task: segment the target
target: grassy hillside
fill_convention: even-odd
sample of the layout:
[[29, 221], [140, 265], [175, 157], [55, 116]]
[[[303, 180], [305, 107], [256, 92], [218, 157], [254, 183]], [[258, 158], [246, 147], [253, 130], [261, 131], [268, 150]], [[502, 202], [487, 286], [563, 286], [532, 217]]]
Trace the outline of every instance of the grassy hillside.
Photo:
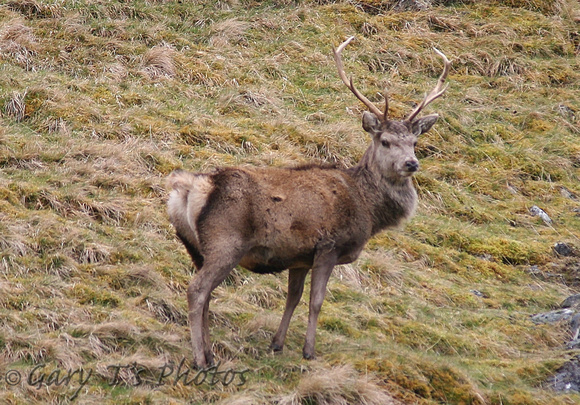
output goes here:
[[[554, 309], [567, 296], [579, 292], [578, 258], [556, 256], [551, 247], [559, 241], [580, 247], [580, 33], [580, 7], [574, 0], [434, 1], [422, 9], [393, 10], [390, 1], [114, 0], [4, 0], [0, 6], [0, 400], [9, 404], [206, 404], [571, 404], [580, 402], [580, 394], [557, 394], [543, 387], [544, 380], [578, 351], [566, 350], [567, 325], [534, 325], [529, 315]], [[185, 291], [193, 273], [189, 258], [166, 218], [164, 179], [173, 169], [205, 170], [221, 165], [283, 166], [315, 161], [350, 167], [358, 161], [369, 141], [359, 122], [363, 107], [338, 79], [330, 50], [351, 34], [358, 38], [344, 52], [345, 65], [361, 90], [379, 104], [383, 87], [389, 89], [392, 118], [402, 119], [434, 84], [442, 66], [432, 47], [443, 50], [453, 62], [447, 94], [426, 109], [442, 115], [434, 129], [419, 140], [418, 151], [422, 167], [415, 179], [420, 201], [416, 217], [400, 230], [385, 232], [372, 239], [357, 263], [336, 268], [319, 321], [316, 361], [301, 359], [308, 307], [304, 299], [295, 312], [283, 355], [272, 355], [267, 348], [283, 312], [287, 274], [259, 276], [238, 268], [214, 293], [211, 309], [211, 329], [222, 372], [213, 380], [186, 370], [191, 360]], [[548, 225], [528, 211], [536, 204], [554, 220]], [[76, 371], [68, 383], [64, 375]]]

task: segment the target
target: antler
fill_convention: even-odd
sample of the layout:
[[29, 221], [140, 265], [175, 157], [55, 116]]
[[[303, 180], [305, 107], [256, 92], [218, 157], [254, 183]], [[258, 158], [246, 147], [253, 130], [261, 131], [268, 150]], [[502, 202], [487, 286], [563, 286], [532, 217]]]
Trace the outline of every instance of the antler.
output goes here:
[[333, 49], [335, 62], [337, 66], [338, 73], [343, 82], [361, 102], [367, 106], [372, 113], [374, 113], [377, 118], [382, 121], [386, 121], [388, 112], [388, 101], [386, 91], [384, 95], [385, 101], [385, 109], [383, 113], [370, 101], [355, 88], [353, 82], [352, 77], [348, 80], [345, 73], [343, 64], [341, 58], [341, 53], [343, 49], [356, 37], [352, 36], [345, 40], [337, 49]]
[[434, 100], [441, 96], [447, 90], [447, 86], [443, 87], [443, 85], [449, 72], [451, 64], [447, 58], [442, 52], [435, 48], [433, 48], [437, 54], [443, 58], [444, 64], [444, 68], [442, 73], [438, 80], [436, 87], [430, 92], [409, 116], [407, 119], [410, 123], [419, 113], [422, 109]]

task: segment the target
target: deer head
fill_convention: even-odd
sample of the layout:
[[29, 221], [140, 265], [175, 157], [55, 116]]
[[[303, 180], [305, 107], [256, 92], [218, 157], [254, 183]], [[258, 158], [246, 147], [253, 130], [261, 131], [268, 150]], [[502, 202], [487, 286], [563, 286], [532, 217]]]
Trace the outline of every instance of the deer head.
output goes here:
[[356, 89], [351, 78], [347, 79], [341, 57], [342, 50], [355, 38], [351, 36], [334, 51], [334, 57], [341, 80], [363, 104], [367, 106], [370, 110], [363, 113], [362, 121], [363, 129], [372, 135], [373, 142], [365, 154], [365, 158], [384, 176], [394, 181], [409, 178], [419, 169], [419, 163], [414, 152], [418, 136], [428, 131], [438, 119], [438, 114], [427, 115], [421, 118], [416, 118], [422, 109], [445, 92], [446, 88], [444, 84], [450, 68], [450, 63], [446, 56], [438, 50], [434, 49], [437, 54], [444, 59], [444, 68], [436, 86], [411, 113], [405, 120], [401, 121], [388, 120], [388, 113], [389, 106], [386, 89], [384, 93], [385, 103], [383, 112]]

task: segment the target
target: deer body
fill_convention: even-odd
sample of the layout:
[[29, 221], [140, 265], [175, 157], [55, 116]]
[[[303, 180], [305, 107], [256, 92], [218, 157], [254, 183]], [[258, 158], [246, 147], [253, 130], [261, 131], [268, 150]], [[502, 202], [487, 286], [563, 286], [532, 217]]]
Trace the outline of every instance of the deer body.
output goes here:
[[[419, 168], [414, 152], [417, 136], [429, 130], [437, 119], [437, 115], [397, 122], [386, 119], [386, 111], [378, 116], [376, 108], [363, 114], [363, 128], [372, 135], [372, 141], [358, 165], [347, 170], [313, 165], [294, 168], [220, 168], [210, 173], [174, 172], [169, 176], [168, 185], [171, 191], [168, 203], [169, 218], [189, 253], [198, 271], [188, 288], [189, 321], [195, 362], [201, 368], [213, 363], [208, 322], [208, 307], [211, 293], [238, 264], [256, 273], [274, 273], [289, 269], [289, 280], [286, 306], [280, 326], [273, 338], [271, 348], [281, 352], [292, 314], [302, 295], [306, 275], [312, 268], [309, 317], [303, 356], [313, 359], [316, 324], [331, 272], [335, 265], [349, 263], [357, 258], [370, 237], [383, 229], [397, 226], [414, 213], [417, 197], [411, 177]], [[341, 45], [335, 53], [340, 74], [339, 54], [352, 38]]]

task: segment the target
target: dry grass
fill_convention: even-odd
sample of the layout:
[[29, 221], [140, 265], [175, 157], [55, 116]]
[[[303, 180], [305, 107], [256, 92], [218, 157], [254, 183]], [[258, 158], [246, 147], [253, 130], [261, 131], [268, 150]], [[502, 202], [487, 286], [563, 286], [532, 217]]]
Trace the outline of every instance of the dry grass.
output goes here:
[[143, 64], [144, 68], [143, 71], [145, 75], [152, 79], [163, 77], [167, 77], [170, 78], [176, 76], [176, 68], [174, 60], [174, 50], [169, 46], [164, 45], [150, 49], [143, 57]]
[[237, 17], [223, 21], [214, 23], [211, 28], [211, 35], [209, 43], [214, 47], [219, 48], [230, 45], [239, 45], [245, 41], [245, 33], [250, 28], [250, 24], [245, 21], [240, 21]]
[[355, 370], [348, 366], [335, 367], [337, 368], [312, 370], [310, 374], [300, 380], [294, 393], [280, 399], [278, 403], [282, 405], [299, 405], [305, 403], [314, 403], [322, 405], [344, 405], [357, 404], [380, 405], [398, 405], [402, 403], [393, 398], [384, 387], [380, 387], [377, 381], [373, 381], [368, 377], [362, 377]]
[[[93, 369], [91, 380], [78, 394], [77, 404], [155, 403], [316, 404], [376, 403], [569, 404], [578, 402], [578, 394], [556, 394], [542, 387], [546, 378], [577, 351], [566, 349], [567, 325], [534, 325], [529, 315], [554, 309], [567, 295], [578, 292], [577, 257], [560, 258], [551, 249], [557, 241], [580, 247], [578, 114], [580, 110], [578, 8], [576, 1], [425, 1], [395, 12], [391, 1], [218, 1], [7, 1], [0, 6], [0, 344], [0, 365], [26, 375], [36, 364], [45, 363], [48, 370]], [[358, 37], [343, 57], [360, 90], [379, 104], [382, 90], [388, 87], [392, 117], [403, 118], [435, 82], [442, 65], [430, 48], [443, 49], [453, 62], [447, 95], [428, 109], [442, 116], [433, 130], [420, 139], [418, 150], [422, 168], [416, 179], [420, 202], [416, 217], [402, 229], [375, 236], [357, 262], [334, 270], [318, 326], [316, 362], [300, 359], [309, 306], [303, 299], [291, 324], [284, 353], [275, 356], [266, 349], [280, 319], [285, 300], [286, 274], [259, 276], [237, 268], [215, 292], [210, 318], [214, 349], [224, 369], [249, 370], [244, 385], [154, 384], [163, 366], [191, 362], [185, 291], [194, 271], [166, 218], [164, 177], [174, 169], [208, 170], [218, 165], [293, 165], [313, 161], [353, 166], [363, 153], [368, 139], [360, 127], [361, 106], [336, 77], [330, 49], [350, 34]], [[10, 386], [0, 377], [0, 403], [68, 403], [79, 385], [35, 387], [24, 382]], [[138, 386], [133, 367], [122, 368], [118, 385], [109, 385], [114, 365], [139, 364], [148, 381]], [[529, 213], [534, 204], [551, 215], [551, 225]]]

